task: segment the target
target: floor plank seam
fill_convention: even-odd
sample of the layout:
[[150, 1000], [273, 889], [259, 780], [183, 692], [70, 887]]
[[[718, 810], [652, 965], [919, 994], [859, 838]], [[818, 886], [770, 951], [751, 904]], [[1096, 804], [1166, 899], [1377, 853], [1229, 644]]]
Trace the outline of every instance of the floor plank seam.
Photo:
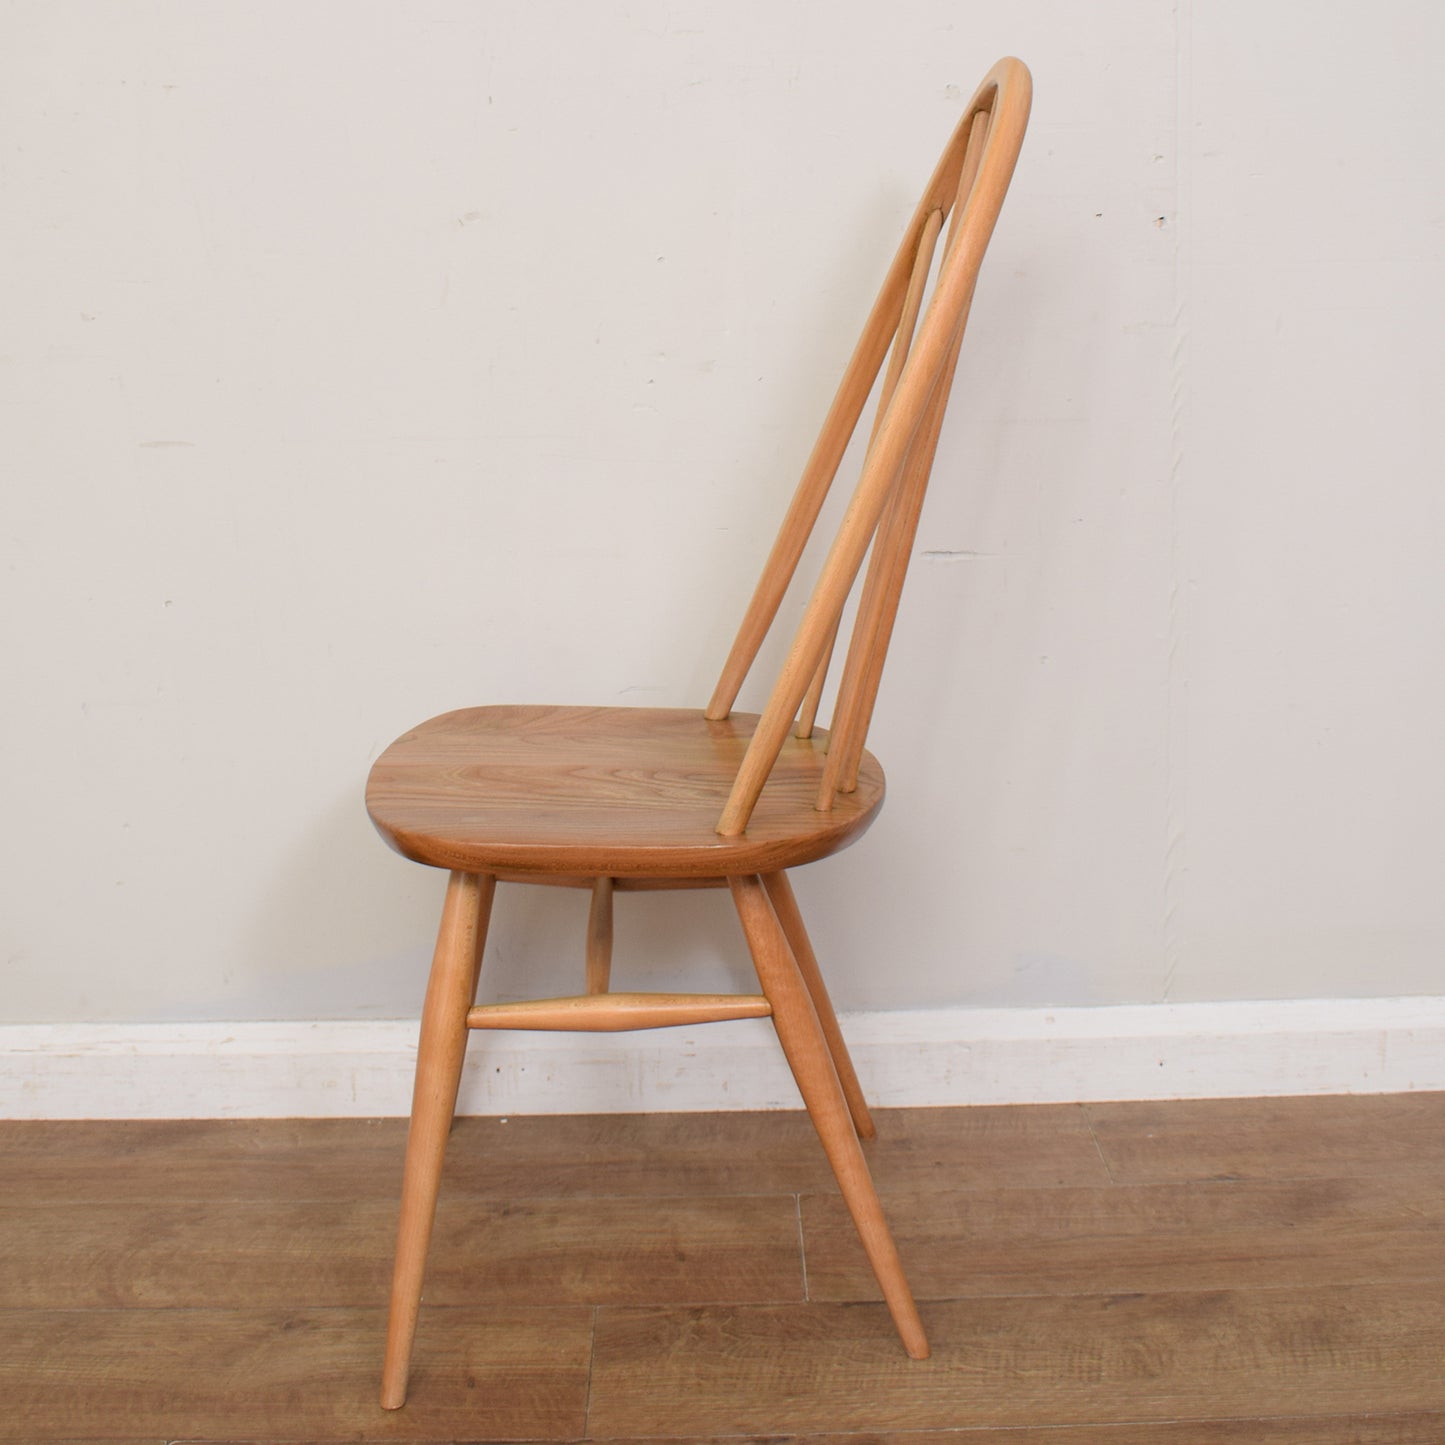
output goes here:
[[1110, 1184], [1117, 1184], [1113, 1169], [1099, 1138], [1088, 1105], [1081, 1103], [1079, 1107], [1101, 1163]]
[[808, 1275], [806, 1247], [802, 1216], [802, 1194], [795, 1194], [794, 1198], [801, 1277], [802, 1297], [804, 1304], [811, 1300]]
[[596, 1357], [597, 1337], [597, 1324], [600, 1307], [594, 1303], [591, 1309], [589, 1333], [587, 1377], [584, 1395], [583, 1415], [580, 1439], [584, 1440], [589, 1439], [593, 1381]]

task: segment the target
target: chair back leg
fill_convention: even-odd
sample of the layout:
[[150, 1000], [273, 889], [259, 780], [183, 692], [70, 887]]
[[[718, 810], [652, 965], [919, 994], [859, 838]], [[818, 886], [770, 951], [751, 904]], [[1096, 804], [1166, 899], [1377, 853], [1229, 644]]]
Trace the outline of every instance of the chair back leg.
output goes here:
[[782, 1046], [907, 1353], [916, 1360], [929, 1357], [929, 1345], [891, 1233], [871, 1179], [829, 1045], [804, 978], [760, 877], [741, 876], [728, 879], [748, 946]]
[[762, 880], [810, 996], [829, 1049], [858, 1136], [862, 1139], [875, 1139], [876, 1130], [841, 1030], [788, 876], [782, 871], [763, 875]]

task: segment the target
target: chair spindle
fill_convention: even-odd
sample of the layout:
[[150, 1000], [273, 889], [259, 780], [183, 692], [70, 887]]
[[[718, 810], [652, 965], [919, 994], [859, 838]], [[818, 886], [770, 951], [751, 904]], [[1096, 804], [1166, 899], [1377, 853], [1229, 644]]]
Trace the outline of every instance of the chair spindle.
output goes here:
[[[902, 466], [874, 543], [836, 705], [827, 758], [815, 806], [821, 811], [830, 810], [837, 791], [852, 792], [857, 787], [857, 774], [871, 719], [956, 366], [972, 298], [971, 285], [961, 306], [952, 344], [923, 411], [923, 418]], [[987, 136], [988, 113], [980, 110], [971, 125], [945, 256], [951, 255], [977, 174]]]

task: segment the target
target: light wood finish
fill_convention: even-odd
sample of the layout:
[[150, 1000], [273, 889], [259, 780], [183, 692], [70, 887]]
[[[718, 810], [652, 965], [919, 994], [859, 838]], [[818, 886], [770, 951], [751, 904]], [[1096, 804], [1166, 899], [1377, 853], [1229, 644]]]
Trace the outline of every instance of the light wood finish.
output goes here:
[[917, 234], [911, 225], [896, 255], [855, 350], [797, 488], [705, 714], [712, 721], [726, 718], [773, 622], [819, 516], [883, 360], [894, 340], [898, 311], [912, 271]]
[[[896, 329], [868, 447], [869, 454], [876, 443], [878, 432], [886, 417], [909, 351], [930, 272], [943, 215], [939, 209], [929, 213], [920, 239], [903, 305], [902, 313]], [[821, 659], [804, 700], [795, 735], [804, 739], [812, 735], [841, 619], [841, 614], [830, 626]], [[964, 172], [969, 170], [969, 157], [975, 153], [974, 138], [970, 135], [969, 150], [965, 157]]]
[[[876, 1132], [786, 873], [849, 846], [869, 827], [884, 796], [883, 770], [863, 746], [976, 279], [1019, 153], [1029, 109], [1031, 82], [1023, 63], [1008, 58], [994, 66], [969, 102], [908, 224], [706, 710], [493, 705], [463, 709], [426, 721], [385, 749], [370, 773], [366, 803], [379, 832], [399, 853], [452, 875], [424, 1013], [383, 1387], [383, 1404], [394, 1409], [405, 1400], [426, 1253], [467, 1031], [508, 1028], [609, 1031], [771, 1016], [908, 1355], [926, 1359], [929, 1346], [858, 1141]], [[613, 900], [617, 890], [730, 886], [763, 989], [763, 996], [613, 993]], [[500, 880], [590, 889], [582, 995], [475, 1006], [478, 899]], [[875, 382], [880, 396], [859, 478], [764, 714], [734, 713], [737, 691], [778, 611]], [[847, 599], [870, 546], [874, 553], [835, 711], [843, 737], [815, 726], [832, 650]], [[945, 221], [949, 229], [929, 292]]]
[[[933, 255], [944, 220], [944, 211], [930, 211], [918, 244], [918, 251], [903, 301], [903, 311], [889, 356], [889, 364], [879, 399], [879, 408], [868, 443], [867, 455], [871, 455], [879, 440], [879, 429], [887, 415], [913, 340], [913, 334], [933, 263]], [[868, 628], [867, 621], [879, 608], [880, 559], [887, 554], [892, 565], [893, 551], [890, 541], [895, 530], [894, 519], [899, 509], [899, 494], [895, 488], [885, 505], [873, 547], [873, 559], [868, 566], [867, 578], [854, 627], [854, 642], [848, 651], [848, 664], [853, 665], [854, 653], [858, 653], [858, 640]], [[828, 632], [828, 643], [808, 695], [803, 701], [803, 719], [808, 725], [805, 732], [799, 724], [799, 737], [811, 736], [822, 686], [842, 618], [840, 612]], [[834, 759], [829, 755], [819, 808], [832, 808], [832, 798], [838, 787]], [[841, 722], [847, 728], [848, 712], [843, 708], [847, 697], [847, 677], [838, 697], [830, 754], [837, 752]], [[964, 161], [965, 174], [975, 149], [974, 136], [970, 135]], [[946, 394], [946, 379], [942, 385], [934, 384], [930, 405], [935, 405], [940, 393]]]
[[[1096, 1106], [881, 1111], [875, 1158], [935, 1337], [935, 1358], [917, 1365], [884, 1348], [892, 1329], [843, 1207], [802, 1113], [461, 1119], [449, 1147], [409, 1409], [385, 1414], [369, 1394], [384, 1323], [375, 1302], [387, 1269], [385, 1161], [401, 1143], [402, 1120], [251, 1120], [0, 1124], [0, 1442], [374, 1440], [721, 1440], [762, 1445], [761, 1418], [803, 1445], [1246, 1445], [1438, 1445], [1445, 1437], [1445, 1379], [1438, 1367], [1445, 1305], [1445, 1094], [1098, 1106], [1102, 1141], [1121, 1165], [1131, 1151], [1164, 1182], [1111, 1181], [1088, 1129]], [[1212, 1177], [1241, 1165], [1248, 1178]]]
[[[726, 718], [774, 620], [806, 546], [885, 356], [892, 345], [924, 225], [931, 211], [950, 209], [956, 197], [963, 156], [975, 115], [1006, 94], [1010, 123], [1020, 144], [1029, 109], [1030, 81], [1027, 69], [1017, 60], [1005, 59], [993, 68], [972, 98], [957, 129], [928, 184], [886, 276], [801, 479], [707, 709], [710, 719]], [[977, 217], [972, 236], [980, 257], [992, 230], [993, 218]], [[1002, 147], [998, 153], [1000, 172], [995, 198], [1000, 205], [1013, 168]], [[816, 672], [816, 664], [805, 680], [804, 687]]]
[[[968, 304], [1021, 147], [1032, 95], [1028, 73], [1019, 61], [1004, 60], [995, 66], [971, 101], [910, 226], [880, 298], [889, 322], [889, 341], [899, 327], [920, 244], [934, 212], [952, 209], [976, 115], [986, 110], [990, 117], [976, 175], [926, 314], [787, 657], [717, 826], [723, 836], [736, 836], [746, 828], [843, 611], [866, 552], [903, 473], [930, 398], [947, 399], [943, 373], [950, 366]], [[767, 570], [780, 576], [760, 585], [708, 712], [711, 717], [726, 713], [737, 693], [732, 680], [740, 663], [750, 667], [758, 649], [752, 638], [765, 616], [769, 626], [787, 584], [808, 536], [793, 536], [802, 517], [817, 518], [812, 494], [819, 482], [806, 473]], [[879, 350], [868, 380], [875, 377], [884, 351]]]
[[828, 1045], [836, 1073], [844, 1094], [855, 1129], [860, 1138], [871, 1140], [876, 1137], [876, 1129], [843, 1036], [799, 907], [787, 873], [764, 874], [762, 881], [800, 973], [808, 990], [818, 1021]]
[[412, 1346], [443, 1161], [458, 1090], [467, 1037], [467, 1013], [474, 997], [495, 886], [491, 877], [455, 872], [451, 873], [422, 1016], [411, 1122], [408, 1137], [383, 1377], [382, 1404], [394, 1409], [404, 1402]]
[[[838, 793], [852, 794], [857, 788], [864, 743], [869, 726], [915, 535], [919, 523], [928, 477], [943, 422], [943, 386], [926, 407], [920, 431], [901, 472], [900, 489], [875, 541], [876, 581], [871, 572], [857, 617], [840, 690], [837, 711], [842, 734], [832, 739], [816, 806], [824, 811], [835, 807]], [[944, 365], [944, 379], [952, 379], [959, 353], [962, 332]]]
[[585, 975], [587, 994], [605, 994], [610, 986], [613, 946], [613, 880], [606, 875], [593, 880], [586, 940]]
[[[832, 809], [837, 792], [851, 793], [856, 789], [858, 771], [933, 463], [972, 300], [971, 288], [961, 300], [954, 338], [923, 411], [918, 431], [902, 464], [899, 477], [876, 534], [840, 687], [828, 758], [816, 805], [821, 810]], [[958, 223], [977, 180], [990, 116], [982, 110], [973, 116], [958, 185], [958, 196], [946, 256], [951, 254], [958, 234]], [[917, 303], [911, 292], [900, 325], [899, 346], [911, 338]], [[928, 260], [933, 247], [925, 231]]]
[[[625, 892], [675, 891], [727, 887], [725, 877], [624, 877], [610, 879], [612, 893]], [[541, 873], [513, 873], [499, 869], [494, 875], [497, 882], [593, 890], [598, 880], [584, 875]]]
[[764, 993], [770, 1003], [779, 1038], [902, 1341], [911, 1359], [927, 1359], [929, 1352], [927, 1338], [871, 1178], [825, 1036], [806, 985], [760, 879], [739, 877], [730, 880], [734, 901]]
[[373, 767], [366, 800], [379, 832], [403, 855], [430, 866], [520, 876], [566, 875], [625, 877], [721, 878], [729, 874], [772, 871], [814, 861], [849, 845], [869, 824], [885, 793], [881, 767], [869, 756], [858, 791], [826, 817], [811, 806], [825, 762], [826, 734], [792, 742], [779, 757], [777, 770], [745, 836], [722, 838], [714, 826], [750, 740], [756, 717], [740, 714], [712, 723], [693, 710], [495, 706], [457, 711], [432, 719], [392, 744]]
[[474, 1029], [508, 1029], [612, 1032], [764, 1017], [771, 1011], [766, 997], [751, 995], [668, 994], [662, 993], [614, 993], [486, 1005], [473, 1008], [467, 1015], [467, 1026]]
[[823, 655], [804, 700], [795, 730], [795, 736], [801, 739], [812, 737], [839, 628], [836, 623], [830, 631], [824, 648]]

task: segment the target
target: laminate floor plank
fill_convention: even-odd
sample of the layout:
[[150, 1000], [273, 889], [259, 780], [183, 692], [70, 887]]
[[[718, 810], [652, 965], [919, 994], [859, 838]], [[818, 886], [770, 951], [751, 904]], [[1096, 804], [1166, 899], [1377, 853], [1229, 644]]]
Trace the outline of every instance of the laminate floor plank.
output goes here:
[[790, 1445], [1445, 1445], [1445, 1094], [1382, 1097], [884, 1111], [868, 1155], [923, 1306], [935, 1353], [926, 1363], [903, 1357], [805, 1114], [782, 1113], [459, 1120], [451, 1141], [407, 1407], [386, 1413], [375, 1404], [406, 1122], [397, 1119], [0, 1124], [0, 1435], [3, 1445], [328, 1444], [341, 1440], [446, 1445], [506, 1441]]
[[922, 1310], [935, 1353], [921, 1363], [902, 1356], [883, 1306], [867, 1304], [674, 1309], [604, 1308], [598, 1312], [588, 1429], [592, 1437], [809, 1433], [1124, 1423], [1249, 1416], [1445, 1411], [1445, 1282], [1420, 1285], [1094, 1296], [993, 1298], [930, 1303]]
[[1222, 1179], [1370, 1176], [1383, 1173], [1445, 1176], [1445, 1092], [1407, 1094], [1180, 1101], [1085, 1105], [1085, 1112], [1114, 1179], [1121, 1183]]
[[[1436, 1178], [1386, 1175], [1374, 1178], [1271, 1180], [1087, 1188], [982, 1190], [889, 1197], [889, 1216], [914, 1288], [920, 1299], [1010, 1294], [1072, 1294], [1420, 1281], [1445, 1278], [1445, 1190]], [[850, 1219], [837, 1196], [804, 1196], [802, 1214], [809, 1297], [816, 1300], [872, 1300], [880, 1297]]]
[[[698, 1437], [668, 1437], [664, 1445], [1438, 1445], [1445, 1441], [1445, 1414], [1427, 1414], [1292, 1418], [1256, 1418], [1227, 1421], [1122, 1424], [1103, 1426], [941, 1430], [817, 1435]], [[598, 1440], [598, 1445], [663, 1445], [657, 1437]]]
[[0, 1440], [34, 1444], [80, 1437], [239, 1440], [571, 1439], [582, 1434], [586, 1399], [591, 1311], [585, 1308], [424, 1310], [419, 1328], [410, 1397], [403, 1411], [384, 1412], [377, 1403], [385, 1313], [350, 1310], [292, 1312], [193, 1310], [0, 1311], [0, 1401]]
[[[371, 1200], [393, 1202], [399, 1197], [405, 1120], [0, 1121], [0, 1174], [7, 1180], [6, 1204], [38, 1204], [61, 1200]], [[448, 1147], [443, 1196], [484, 1198], [835, 1192], [835, 1183], [805, 1112], [472, 1117], [456, 1121]], [[880, 1191], [1105, 1182], [1108, 1176], [1080, 1105], [888, 1110], [868, 1154]]]
[[395, 1201], [399, 1194], [407, 1125], [405, 1120], [294, 1119], [290, 1120], [0, 1121], [0, 1172], [6, 1180], [4, 1203], [11, 1205], [103, 1200], [119, 1202], [361, 1200]]
[[[834, 1193], [837, 1188], [808, 1116], [800, 1111], [513, 1118], [506, 1122], [478, 1118], [458, 1121], [448, 1150], [445, 1188], [476, 1196], [563, 1195]], [[956, 1109], [911, 1108], [880, 1111], [878, 1137], [865, 1146], [879, 1193], [1010, 1184], [1047, 1186], [1107, 1182], [1108, 1175], [1082, 1108], [1076, 1105]], [[532, 1181], [528, 1189], [517, 1188], [517, 1176]]]
[[[397, 1214], [395, 1203], [219, 1203], [62, 1203], [17, 1209], [0, 1206], [0, 1308], [239, 1308], [376, 1307], [387, 1301]], [[796, 1301], [804, 1298], [795, 1196], [483, 1200], [443, 1196], [429, 1259], [425, 1298], [434, 1305]]]

